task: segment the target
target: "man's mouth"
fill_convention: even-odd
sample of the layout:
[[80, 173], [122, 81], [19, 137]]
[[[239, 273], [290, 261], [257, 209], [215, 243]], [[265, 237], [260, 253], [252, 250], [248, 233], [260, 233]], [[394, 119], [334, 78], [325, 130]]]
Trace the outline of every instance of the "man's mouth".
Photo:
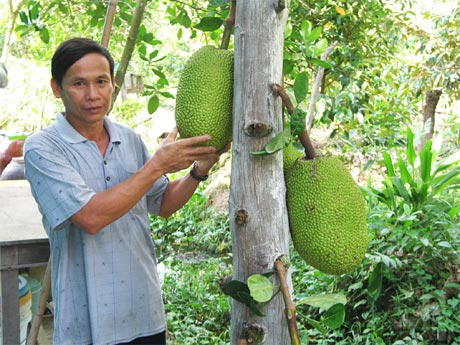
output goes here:
[[92, 113], [100, 111], [102, 108], [102, 106], [94, 106], [92, 107], [88, 107], [85, 109], [89, 112], [93, 112]]

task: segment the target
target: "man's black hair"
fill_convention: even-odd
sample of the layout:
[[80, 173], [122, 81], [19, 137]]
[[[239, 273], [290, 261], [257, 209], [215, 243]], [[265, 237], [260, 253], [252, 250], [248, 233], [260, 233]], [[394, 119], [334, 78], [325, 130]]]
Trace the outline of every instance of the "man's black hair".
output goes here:
[[51, 67], [52, 78], [53, 78], [61, 88], [64, 75], [73, 64], [84, 56], [90, 53], [97, 53], [103, 56], [108, 60], [110, 68], [111, 77], [114, 77], [114, 62], [113, 58], [109, 52], [105, 47], [93, 40], [86, 38], [72, 38], [61, 43], [56, 50], [52, 58]]

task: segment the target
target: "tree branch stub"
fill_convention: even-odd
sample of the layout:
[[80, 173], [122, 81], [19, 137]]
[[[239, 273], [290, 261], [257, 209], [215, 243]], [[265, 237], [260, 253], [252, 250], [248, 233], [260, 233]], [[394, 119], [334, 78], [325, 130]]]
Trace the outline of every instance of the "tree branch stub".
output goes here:
[[273, 130], [273, 126], [267, 123], [260, 121], [255, 121], [257, 122], [252, 122], [247, 125], [244, 129], [245, 134], [249, 136], [250, 137], [255, 137], [257, 138], [264, 137], [270, 134]]
[[235, 221], [237, 225], [244, 225], [248, 223], [249, 221], [249, 214], [247, 210], [243, 209], [240, 209], [236, 211]]
[[275, 0], [275, 9], [276, 13], [279, 13], [286, 9], [286, 0]]

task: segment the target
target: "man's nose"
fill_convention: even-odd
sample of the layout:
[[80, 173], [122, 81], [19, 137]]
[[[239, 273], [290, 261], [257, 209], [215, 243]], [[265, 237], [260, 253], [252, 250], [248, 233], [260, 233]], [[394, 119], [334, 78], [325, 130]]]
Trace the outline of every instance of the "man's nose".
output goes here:
[[87, 92], [87, 99], [94, 99], [98, 97], [99, 93], [96, 85], [92, 83], [89, 83], [87, 87], [86, 94]]

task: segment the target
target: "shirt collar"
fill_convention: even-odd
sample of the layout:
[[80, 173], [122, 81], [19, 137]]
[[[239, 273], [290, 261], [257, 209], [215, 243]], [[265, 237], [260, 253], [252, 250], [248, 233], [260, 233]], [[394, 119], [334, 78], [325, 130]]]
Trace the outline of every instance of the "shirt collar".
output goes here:
[[[57, 131], [64, 139], [70, 143], [81, 143], [87, 141], [88, 139], [81, 135], [66, 119], [63, 113], [59, 112], [57, 115], [56, 123], [55, 123]], [[119, 132], [113, 122], [106, 116], [104, 118], [104, 125], [109, 135], [110, 139], [113, 144], [118, 144], [121, 142]]]

